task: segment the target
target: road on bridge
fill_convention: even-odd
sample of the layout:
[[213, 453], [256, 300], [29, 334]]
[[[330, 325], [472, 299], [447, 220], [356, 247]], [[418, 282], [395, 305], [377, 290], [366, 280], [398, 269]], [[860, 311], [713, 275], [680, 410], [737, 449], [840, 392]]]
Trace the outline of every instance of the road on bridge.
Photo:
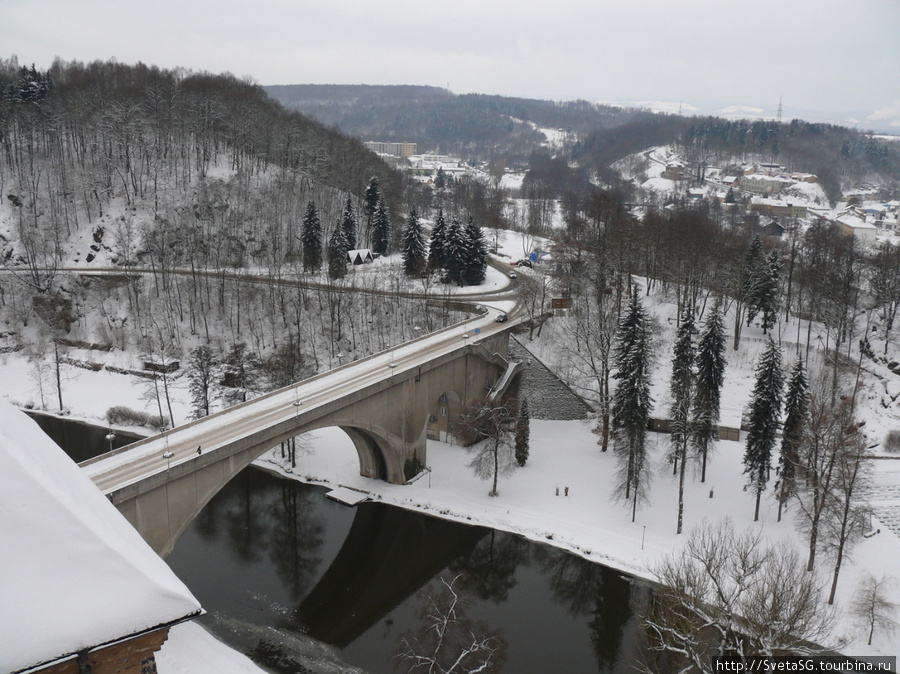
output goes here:
[[205, 453], [213, 452], [231, 442], [315, 408], [342, 398], [355, 391], [383, 380], [392, 375], [412, 370], [425, 363], [509, 328], [522, 319], [519, 306], [508, 311], [508, 320], [501, 323], [496, 320], [503, 311], [485, 306], [485, 313], [445, 329], [405, 343], [395, 348], [337, 368], [223, 411], [170, 430], [163, 434], [82, 463], [82, 467], [100, 489], [107, 494], [151, 476], [165, 472], [178, 463], [196, 458], [198, 447]]

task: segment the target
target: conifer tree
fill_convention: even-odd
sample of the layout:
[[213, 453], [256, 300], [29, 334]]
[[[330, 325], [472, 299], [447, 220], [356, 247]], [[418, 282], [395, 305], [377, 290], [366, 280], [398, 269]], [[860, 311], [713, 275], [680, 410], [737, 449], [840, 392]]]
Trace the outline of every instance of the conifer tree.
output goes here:
[[696, 360], [697, 366], [697, 374], [692, 408], [691, 431], [692, 444], [701, 463], [701, 482], [705, 482], [707, 462], [711, 443], [718, 439], [718, 424], [720, 416], [720, 397], [724, 380], [726, 341], [725, 329], [721, 311], [721, 303], [717, 299], [705, 324], [704, 329], [699, 341]]
[[529, 454], [530, 432], [530, 414], [528, 406], [527, 398], [523, 397], [521, 401], [520, 407], [515, 429], [515, 458], [517, 463], [521, 468], [525, 465]]
[[423, 229], [419, 221], [415, 208], [412, 208], [401, 238], [401, 252], [404, 264], [404, 271], [407, 276], [420, 276], [424, 270], [427, 259], [427, 246]]
[[694, 384], [694, 363], [696, 356], [696, 350], [693, 341], [695, 326], [693, 318], [693, 307], [686, 305], [682, 316], [675, 343], [672, 364], [672, 371], [669, 388], [671, 401], [670, 414], [672, 420], [671, 447], [670, 458], [679, 476], [677, 526], [676, 534], [681, 534], [683, 525], [684, 485], [687, 450], [690, 437], [690, 416], [692, 392]]
[[800, 462], [800, 450], [809, 408], [809, 383], [801, 356], [799, 354], [790, 374], [785, 402], [786, 417], [782, 432], [782, 439], [778, 467], [779, 481], [777, 485], [779, 506], [778, 513], [778, 521], [781, 521], [782, 508], [787, 499], [796, 493], [797, 468]]
[[443, 279], [445, 283], [452, 283], [462, 287], [465, 282], [465, 272], [469, 253], [465, 231], [458, 221], [454, 219], [447, 231], [445, 252], [446, 256], [444, 264], [445, 273]]
[[758, 235], [753, 239], [745, 257], [743, 275], [743, 285], [742, 290], [747, 309], [746, 318], [746, 324], [750, 326], [755, 317], [764, 311], [771, 286], [771, 269], [760, 239]]
[[484, 282], [488, 260], [488, 250], [481, 227], [470, 217], [464, 231], [468, 253], [464, 277], [466, 285], [479, 285]]
[[374, 223], [374, 217], [381, 199], [381, 194], [377, 177], [373, 176], [370, 180], [364, 194], [364, 213], [366, 220], [365, 238], [367, 242], [371, 241], [372, 230]]
[[385, 255], [389, 252], [392, 235], [390, 217], [383, 198], [380, 198], [377, 205], [373, 221], [372, 240], [372, 249], [374, 253], [381, 255]]
[[323, 260], [323, 253], [322, 230], [315, 203], [311, 200], [307, 206], [306, 213], [302, 223], [301, 232], [302, 258], [304, 271], [315, 272], [321, 268]]
[[344, 239], [346, 240], [347, 250], [355, 250], [357, 247], [357, 221], [352, 202], [352, 198], [349, 195], [342, 215], [340, 226], [344, 233]]
[[346, 239], [344, 228], [340, 225], [335, 227], [329, 242], [327, 251], [328, 267], [328, 276], [332, 279], [343, 279], [347, 274], [347, 254], [350, 249]]
[[634, 291], [618, 328], [614, 360], [617, 371], [613, 376], [618, 382], [613, 398], [612, 412], [614, 449], [619, 461], [619, 469], [616, 493], [627, 502], [631, 500], [632, 522], [635, 518], [638, 501], [646, 499], [649, 470], [646, 451], [646, 428], [653, 402], [650, 393], [650, 373], [652, 354], [649, 321], [637, 293]]
[[781, 263], [777, 249], [773, 249], [767, 259], [766, 269], [767, 273], [763, 281], [760, 296], [762, 319], [763, 334], [775, 326], [780, 305], [780, 287]]
[[440, 209], [435, 224], [432, 230], [429, 246], [428, 268], [434, 270], [443, 268], [446, 261], [448, 244], [447, 240], [449, 229], [444, 218], [443, 211]]
[[756, 369], [756, 379], [750, 402], [749, 427], [745, 452], [743, 461], [745, 468], [744, 473], [748, 475], [748, 487], [756, 493], [756, 501], [754, 521], [758, 521], [761, 496], [767, 484], [771, 467], [772, 452], [775, 445], [783, 397], [784, 374], [782, 368], [780, 349], [770, 337]]

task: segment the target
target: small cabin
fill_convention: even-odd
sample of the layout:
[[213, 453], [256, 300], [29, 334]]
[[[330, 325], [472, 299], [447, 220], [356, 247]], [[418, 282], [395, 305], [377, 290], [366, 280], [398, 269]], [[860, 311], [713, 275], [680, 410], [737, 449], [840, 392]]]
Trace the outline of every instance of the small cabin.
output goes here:
[[349, 263], [355, 265], [370, 263], [374, 261], [373, 255], [369, 249], [357, 249], [355, 250], [350, 250], [347, 254]]

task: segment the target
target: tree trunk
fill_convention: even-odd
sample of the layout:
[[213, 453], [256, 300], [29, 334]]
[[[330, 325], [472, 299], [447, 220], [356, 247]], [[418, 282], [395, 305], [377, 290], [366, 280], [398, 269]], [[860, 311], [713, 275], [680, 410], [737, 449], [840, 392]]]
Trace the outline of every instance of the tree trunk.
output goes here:
[[[683, 527], [684, 494], [685, 471], [686, 457], [682, 455], [682, 458], [679, 475], [679, 498], [677, 522], [677, 534], [681, 534]], [[685, 437], [683, 442], [687, 443], [687, 438]], [[686, 447], [681, 450], [684, 451]]]

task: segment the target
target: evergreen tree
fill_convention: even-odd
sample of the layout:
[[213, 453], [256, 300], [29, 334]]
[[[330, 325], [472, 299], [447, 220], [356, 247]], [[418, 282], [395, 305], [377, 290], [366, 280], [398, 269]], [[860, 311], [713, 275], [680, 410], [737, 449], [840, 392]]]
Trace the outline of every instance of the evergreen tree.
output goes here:
[[746, 323], [749, 327], [756, 315], [764, 311], [771, 284], [771, 269], [760, 239], [758, 235], [753, 239], [745, 257], [743, 275], [743, 285], [742, 290], [747, 308]]
[[375, 254], [384, 255], [388, 253], [392, 236], [390, 217], [383, 198], [380, 198], [377, 205], [373, 221], [372, 240], [372, 249]]
[[697, 366], [697, 373], [694, 396], [692, 405], [691, 436], [692, 444], [701, 463], [701, 482], [705, 482], [707, 461], [711, 443], [718, 439], [718, 424], [720, 416], [720, 397], [724, 380], [726, 343], [725, 328], [721, 311], [721, 302], [717, 300], [705, 324], [704, 330], [699, 341], [696, 360]]
[[314, 201], [309, 201], [307, 207], [305, 216], [302, 222], [301, 231], [302, 257], [304, 271], [311, 272], [316, 272], [321, 268], [323, 260], [322, 241], [322, 228]]
[[355, 250], [357, 247], [357, 221], [352, 202], [352, 198], [349, 195], [342, 215], [340, 226], [344, 233], [344, 239], [346, 240], [347, 250]]
[[635, 518], [638, 501], [646, 499], [649, 470], [646, 452], [646, 428], [653, 402], [650, 393], [650, 371], [652, 355], [649, 321], [637, 293], [633, 292], [627, 308], [618, 328], [614, 356], [614, 363], [617, 370], [613, 376], [618, 382], [613, 397], [612, 413], [614, 449], [619, 461], [619, 472], [616, 493], [626, 501], [632, 500], [632, 522]]
[[809, 383], [801, 356], [799, 354], [790, 374], [785, 402], [786, 417], [782, 432], [782, 440], [778, 467], [779, 481], [777, 486], [779, 504], [778, 521], [781, 520], [782, 508], [787, 499], [796, 493], [796, 484], [797, 468], [800, 462], [800, 450], [809, 408]]
[[488, 248], [481, 227], [470, 217], [465, 229], [466, 244], [468, 248], [468, 255], [464, 275], [465, 285], [480, 285], [484, 282], [488, 260]]
[[777, 249], [773, 249], [767, 259], [766, 271], [768, 272], [763, 281], [760, 296], [762, 319], [762, 325], [764, 333], [775, 326], [780, 305], [780, 287], [781, 263]]
[[442, 168], [443, 167], [439, 167], [435, 177], [434, 184], [435, 188], [439, 189], [443, 189], [447, 185], [446, 180], [446, 175]]
[[784, 374], [782, 368], [780, 349], [770, 337], [756, 369], [756, 379], [750, 402], [749, 429], [743, 462], [745, 467], [744, 473], [749, 476], [748, 486], [756, 493], [756, 503], [754, 521], [758, 521], [761, 496], [767, 484], [771, 467], [772, 452], [775, 446], [783, 395]]
[[447, 230], [444, 269], [445, 269], [444, 282], [456, 284], [461, 287], [465, 284], [465, 274], [469, 253], [466, 234], [465, 230], [455, 218]]
[[523, 397], [520, 406], [515, 429], [515, 457], [517, 464], [521, 467], [525, 466], [529, 453], [530, 431], [530, 414], [528, 406], [527, 398]]
[[350, 248], [347, 242], [344, 228], [340, 225], [335, 227], [329, 242], [327, 251], [328, 267], [328, 276], [332, 279], [343, 279], [347, 274], [347, 254]]
[[449, 229], [444, 218], [443, 211], [440, 209], [435, 224], [432, 230], [429, 246], [428, 268], [433, 270], [443, 268], [447, 258], [448, 238]]
[[670, 441], [672, 446], [670, 457], [679, 476], [677, 526], [677, 535], [682, 533], [683, 519], [685, 466], [690, 435], [690, 416], [692, 392], [694, 384], [694, 373], [693, 369], [696, 356], [696, 351], [693, 341], [695, 326], [693, 318], [693, 307], [686, 305], [677, 334], [672, 363], [672, 371], [669, 388], [671, 401], [670, 414], [672, 421], [672, 430]]
[[408, 219], [401, 238], [401, 252], [404, 264], [404, 271], [407, 276], [419, 276], [423, 273], [427, 259], [427, 246], [423, 229], [419, 221], [415, 208], [413, 208]]
[[372, 230], [374, 223], [374, 217], [381, 199], [381, 194], [377, 177], [373, 176], [370, 180], [364, 194], [364, 212], [366, 219], [366, 224], [365, 237], [366, 241], [371, 241]]

